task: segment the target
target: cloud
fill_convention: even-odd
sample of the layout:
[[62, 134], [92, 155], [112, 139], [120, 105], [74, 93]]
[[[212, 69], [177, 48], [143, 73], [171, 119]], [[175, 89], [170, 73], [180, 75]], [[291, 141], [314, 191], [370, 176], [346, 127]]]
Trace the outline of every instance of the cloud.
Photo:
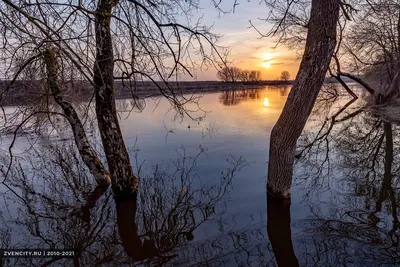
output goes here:
[[295, 58], [295, 56], [291, 55], [287, 55], [288, 54], [284, 55], [276, 56], [276, 59], [278, 59], [286, 61], [293, 61], [297, 60]]
[[270, 63], [270, 65], [282, 65], [285, 63], [281, 62], [278, 62], [274, 63]]

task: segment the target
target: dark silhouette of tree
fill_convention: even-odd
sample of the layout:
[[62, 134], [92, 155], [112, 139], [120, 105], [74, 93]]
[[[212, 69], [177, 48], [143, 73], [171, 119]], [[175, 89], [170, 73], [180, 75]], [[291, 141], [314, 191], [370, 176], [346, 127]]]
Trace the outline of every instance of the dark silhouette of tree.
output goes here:
[[225, 67], [223, 68], [222, 68], [217, 72], [217, 76], [221, 81], [226, 82], [232, 82], [232, 83], [240, 81], [243, 82], [256, 82], [261, 80], [261, 72], [259, 71], [253, 70], [251, 71], [247, 70], [243, 70], [237, 67]]
[[217, 76], [221, 81], [226, 82], [231, 82], [233, 83], [238, 81], [242, 78], [241, 75], [241, 69], [236, 67], [224, 67], [217, 72]]
[[282, 71], [281, 74], [280, 79], [286, 82], [287, 81], [290, 79], [290, 75], [288, 71]]
[[252, 70], [251, 72], [250, 70], [249, 80], [252, 82], [256, 82], [261, 80], [261, 72], [259, 71]]
[[250, 81], [250, 71], [248, 70], [242, 70], [241, 73], [241, 81], [247, 82]]

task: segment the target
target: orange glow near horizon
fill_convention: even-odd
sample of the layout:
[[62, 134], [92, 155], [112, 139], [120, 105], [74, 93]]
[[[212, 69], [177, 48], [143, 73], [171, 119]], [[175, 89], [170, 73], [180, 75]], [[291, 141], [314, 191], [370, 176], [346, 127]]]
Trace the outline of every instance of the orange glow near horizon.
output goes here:
[[234, 49], [232, 52], [232, 58], [234, 58], [240, 63], [236, 66], [243, 69], [253, 70], [257, 70], [261, 72], [262, 79], [268, 80], [272, 80], [279, 79], [282, 71], [288, 71], [291, 77], [295, 77], [297, 73], [299, 65], [299, 62], [295, 60], [295, 55], [293, 51], [289, 51], [285, 49], [275, 50], [269, 50], [269, 51], [264, 48], [258, 52], [250, 51], [248, 55], [241, 55], [243, 54], [236, 55]]

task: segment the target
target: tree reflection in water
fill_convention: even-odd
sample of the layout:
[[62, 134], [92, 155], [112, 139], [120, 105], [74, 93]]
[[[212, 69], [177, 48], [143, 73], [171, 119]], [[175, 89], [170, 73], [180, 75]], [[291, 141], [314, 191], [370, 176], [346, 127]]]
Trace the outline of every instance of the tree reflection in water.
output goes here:
[[249, 99], [259, 99], [260, 97], [259, 93], [260, 95], [259, 89], [246, 89], [242, 90], [229, 90], [222, 92], [219, 98], [220, 98], [220, 102], [224, 105], [229, 106], [237, 105], [241, 103], [243, 101], [245, 101]]
[[[236, 174], [257, 175], [252, 168], [242, 169], [247, 163], [242, 159], [232, 159], [218, 179], [207, 176], [199, 163], [204, 153], [189, 157], [182, 148], [175, 162], [166, 168], [157, 167], [149, 171], [138, 170], [141, 179], [140, 194], [131, 198], [114, 200], [110, 192], [92, 188], [92, 182], [80, 160], [69, 146], [58, 144], [36, 151], [15, 163], [11, 179], [7, 181], [8, 188], [1, 186], [0, 191], [5, 202], [0, 212], [0, 248], [75, 248], [81, 253], [74, 259], [5, 259], [0, 266], [243, 266], [379, 266], [400, 264], [399, 241], [400, 230], [398, 216], [400, 199], [397, 191], [399, 187], [400, 149], [399, 127], [382, 120], [364, 107], [364, 100], [347, 99], [331, 87], [322, 92], [307, 127], [298, 143], [297, 162], [294, 175], [296, 185], [291, 203], [267, 198], [267, 216], [262, 212], [259, 220], [255, 213], [246, 222], [243, 210], [233, 214], [237, 209], [231, 186]], [[242, 193], [240, 187], [234, 191], [244, 198], [253, 193]], [[253, 203], [239, 198], [245, 208], [250, 207]]]
[[[235, 223], [235, 219], [226, 210], [233, 177], [247, 164], [243, 158], [229, 160], [229, 167], [221, 173], [220, 179], [200, 178], [197, 163], [198, 159], [203, 156], [203, 151], [194, 157], [188, 157], [183, 147], [177, 161], [165, 171], [157, 167], [151, 175], [142, 176], [139, 195], [130, 198], [114, 199], [109, 190], [105, 191], [99, 188], [92, 191], [91, 180], [77, 155], [71, 147], [58, 144], [33, 152], [28, 159], [16, 164], [12, 174], [13, 179], [2, 192], [8, 210], [3, 210], [0, 217], [2, 224], [0, 228], [1, 248], [46, 248], [59, 249], [74, 248], [79, 255], [73, 259], [58, 258], [35, 259], [31, 258], [5, 259], [3, 266], [107, 266], [138, 265], [161, 266], [184, 266], [191, 265], [204, 266], [249, 265], [256, 266], [267, 265], [273, 258], [272, 252], [267, 249], [267, 240], [265, 234], [265, 220], [253, 220], [247, 225], [239, 228]], [[199, 234], [207, 228], [212, 230], [210, 236]]]
[[291, 229], [290, 208], [290, 199], [277, 199], [267, 194], [267, 223], [268, 235], [278, 266], [299, 266], [299, 263], [295, 255], [293, 248], [291, 233]]
[[[301, 259], [302, 265], [337, 266], [349, 265], [362, 266], [370, 265], [379, 266], [386, 264], [400, 265], [399, 228], [398, 212], [400, 200], [397, 193], [400, 149], [399, 142], [399, 128], [374, 116], [373, 111], [362, 108], [362, 103], [354, 104], [355, 100], [345, 101], [337, 101], [333, 104], [328, 104], [315, 113], [313, 122], [314, 130], [304, 132], [299, 144], [297, 170], [298, 177], [297, 182], [302, 192], [303, 199], [309, 203], [310, 218], [296, 221], [294, 227], [302, 232], [296, 239], [296, 243], [303, 244], [298, 254]], [[329, 110], [330, 117], [319, 122], [316, 118], [324, 118]]]

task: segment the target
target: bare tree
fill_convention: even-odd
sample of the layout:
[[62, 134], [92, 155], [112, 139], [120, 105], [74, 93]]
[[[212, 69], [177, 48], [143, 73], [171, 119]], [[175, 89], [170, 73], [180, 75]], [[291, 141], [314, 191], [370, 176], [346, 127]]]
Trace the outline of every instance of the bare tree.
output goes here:
[[281, 74], [280, 79], [286, 82], [287, 81], [290, 79], [290, 75], [288, 71], [282, 71]]
[[111, 181], [110, 175], [96, 154], [87, 137], [82, 123], [78, 115], [73, 107], [69, 102], [65, 100], [62, 94], [62, 89], [57, 77], [58, 73], [57, 62], [54, 50], [46, 49], [43, 56], [45, 61], [48, 80], [48, 86], [56, 102], [62, 109], [65, 116], [69, 122], [73, 131], [77, 147], [83, 160], [100, 186], [108, 186]]
[[217, 72], [217, 76], [221, 81], [226, 82], [231, 82], [233, 83], [238, 81], [242, 79], [241, 74], [242, 76], [242, 72], [240, 68], [236, 67], [231, 67], [225, 66], [227, 67], [222, 68]]
[[237, 67], [225, 67], [223, 68], [222, 68], [217, 72], [217, 76], [221, 81], [226, 82], [232, 82], [232, 83], [240, 81], [243, 82], [256, 82], [261, 80], [261, 72], [259, 71], [253, 70], [251, 71], [247, 70], [243, 70]]
[[[358, 77], [354, 74], [353, 77], [358, 82], [368, 90], [368, 86], [370, 87], [369, 91], [374, 90], [379, 101], [384, 102], [390, 102], [393, 98], [398, 97], [400, 93], [399, 89], [400, 83], [399, 75], [400, 59], [400, 4], [393, 1], [384, 0], [368, 2], [367, 9], [365, 3], [360, 3], [356, 8], [360, 11], [354, 14], [355, 23], [353, 23], [344, 37], [344, 50], [343, 54], [354, 60], [348, 64], [352, 73], [361, 74], [365, 77]], [[347, 73], [342, 74], [349, 77]]]
[[[313, 0], [311, 8], [310, 19], [308, 23], [308, 31], [305, 49], [304, 53], [297, 76], [281, 115], [273, 128], [271, 133], [268, 172], [268, 182], [267, 189], [269, 193], [277, 197], [284, 198], [289, 197], [292, 180], [293, 166], [297, 139], [300, 135], [310, 114], [322, 85], [334, 51], [336, 43], [336, 37], [337, 25], [339, 17], [340, 1], [336, 0], [323, 1], [321, 0]], [[325, 25], [323, 28], [319, 25]]]
[[114, 60], [111, 27], [111, 19], [113, 8], [118, 2], [107, 0], [100, 0], [97, 5], [95, 16], [96, 57], [94, 65], [93, 76], [97, 119], [101, 137], [110, 172], [113, 178], [113, 190], [118, 194], [128, 194], [136, 191], [137, 183], [137, 179], [133, 173], [132, 167], [130, 163], [129, 155], [125, 145], [119, 124], [115, 105], [114, 80]]
[[251, 71], [249, 76], [249, 80], [253, 82], [256, 82], [261, 80], [261, 73], [262, 72], [258, 71], [252, 70], [254, 71]]
[[[0, 50], [3, 76], [7, 82], [2, 84], [0, 95], [2, 102], [6, 99], [18, 95], [30, 94], [29, 103], [17, 110], [12, 115], [3, 113], [5, 117], [3, 130], [15, 134], [9, 150], [12, 165], [12, 148], [15, 142], [17, 132], [28, 126], [31, 119], [43, 113], [48, 127], [56, 129], [55, 117], [67, 118], [71, 126], [82, 157], [94, 174], [99, 173], [110, 178], [116, 195], [132, 193], [136, 191], [137, 179], [133, 173], [128, 154], [119, 125], [115, 103], [116, 81], [120, 81], [124, 90], [128, 90], [134, 100], [138, 81], [152, 81], [164, 96], [170, 101], [179, 115], [189, 114], [185, 107], [186, 103], [195, 102], [197, 97], [180, 95], [177, 88], [172, 85], [171, 81], [178, 81], [182, 75], [193, 75], [195, 69], [212, 66], [218, 61], [223, 63], [223, 58], [215, 44], [218, 37], [210, 33], [209, 28], [197, 22], [193, 25], [189, 19], [191, 12], [197, 8], [197, 1], [160, 1], [156, 3], [132, 0], [116, 1], [109, 0], [71, 1], [47, 1], [33, 2], [4, 0], [0, 5], [0, 24], [3, 44]], [[75, 94], [77, 91], [90, 95], [95, 102], [96, 119], [102, 142], [103, 150], [107, 160], [109, 175], [106, 168], [100, 167], [101, 162], [85, 139], [77, 115], [66, 96]], [[186, 15], [187, 23], [182, 24], [177, 21], [178, 14]], [[91, 100], [84, 109], [83, 117], [88, 118]], [[54, 98], [63, 111], [53, 103]]]
[[242, 70], [241, 73], [241, 80], [245, 82], [251, 81], [250, 80], [250, 71], [248, 70]]

